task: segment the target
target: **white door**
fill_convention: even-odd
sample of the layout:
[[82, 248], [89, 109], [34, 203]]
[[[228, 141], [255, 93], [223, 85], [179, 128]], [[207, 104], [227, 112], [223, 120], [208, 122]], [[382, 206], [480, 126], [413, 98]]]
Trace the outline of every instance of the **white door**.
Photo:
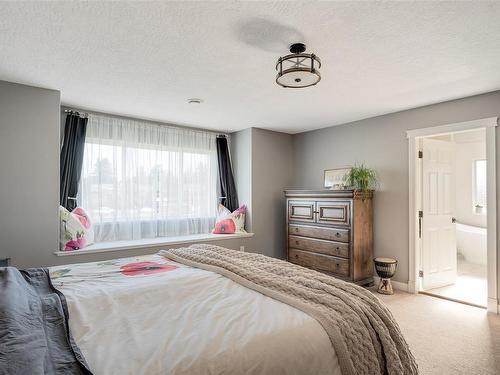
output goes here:
[[454, 170], [455, 164], [455, 143], [423, 138], [422, 187], [422, 205], [423, 209], [422, 228], [422, 249], [423, 289], [425, 290], [452, 284], [456, 282], [457, 264], [456, 235], [454, 220], [455, 186]]

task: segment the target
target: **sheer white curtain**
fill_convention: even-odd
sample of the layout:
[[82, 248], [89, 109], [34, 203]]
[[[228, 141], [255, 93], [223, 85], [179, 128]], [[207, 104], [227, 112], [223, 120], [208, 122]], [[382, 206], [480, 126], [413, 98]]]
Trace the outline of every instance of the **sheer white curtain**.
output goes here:
[[87, 210], [94, 225], [96, 241], [130, 240], [148, 238], [175, 236], [210, 232], [215, 222], [217, 198], [217, 168], [216, 137], [214, 133], [161, 125], [122, 118], [90, 114], [87, 129], [84, 157], [78, 200], [80, 206]]

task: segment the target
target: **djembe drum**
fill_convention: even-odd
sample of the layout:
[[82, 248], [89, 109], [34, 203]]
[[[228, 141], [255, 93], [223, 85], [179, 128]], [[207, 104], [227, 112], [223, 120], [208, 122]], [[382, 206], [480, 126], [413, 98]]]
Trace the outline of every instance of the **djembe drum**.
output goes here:
[[377, 273], [380, 278], [380, 282], [377, 291], [382, 294], [393, 295], [393, 290], [392, 285], [390, 280], [394, 275], [396, 271], [397, 265], [397, 260], [390, 258], [379, 257], [374, 259], [375, 267]]

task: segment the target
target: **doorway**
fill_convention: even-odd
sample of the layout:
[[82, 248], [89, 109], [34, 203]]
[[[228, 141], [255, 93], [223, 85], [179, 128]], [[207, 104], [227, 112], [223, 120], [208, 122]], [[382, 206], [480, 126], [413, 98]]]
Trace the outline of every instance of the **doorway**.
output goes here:
[[486, 308], [487, 304], [487, 194], [486, 189], [487, 181], [485, 128], [461, 132], [451, 133], [445, 135], [422, 137], [420, 141], [421, 197], [421, 254], [422, 276], [421, 291], [434, 296], [450, 299]]
[[498, 313], [496, 273], [496, 199], [495, 166], [495, 127], [498, 119], [493, 118], [418, 130], [408, 132], [410, 143], [410, 273], [409, 290], [485, 308]]

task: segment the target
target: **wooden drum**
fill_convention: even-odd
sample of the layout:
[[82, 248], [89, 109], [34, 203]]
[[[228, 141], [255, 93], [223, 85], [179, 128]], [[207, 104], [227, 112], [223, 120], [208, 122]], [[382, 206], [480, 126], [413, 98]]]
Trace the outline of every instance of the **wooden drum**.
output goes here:
[[394, 275], [396, 271], [397, 267], [397, 260], [391, 258], [379, 257], [374, 259], [375, 269], [377, 273], [380, 278], [379, 286], [377, 291], [382, 294], [393, 295], [393, 290], [392, 285], [390, 280]]

